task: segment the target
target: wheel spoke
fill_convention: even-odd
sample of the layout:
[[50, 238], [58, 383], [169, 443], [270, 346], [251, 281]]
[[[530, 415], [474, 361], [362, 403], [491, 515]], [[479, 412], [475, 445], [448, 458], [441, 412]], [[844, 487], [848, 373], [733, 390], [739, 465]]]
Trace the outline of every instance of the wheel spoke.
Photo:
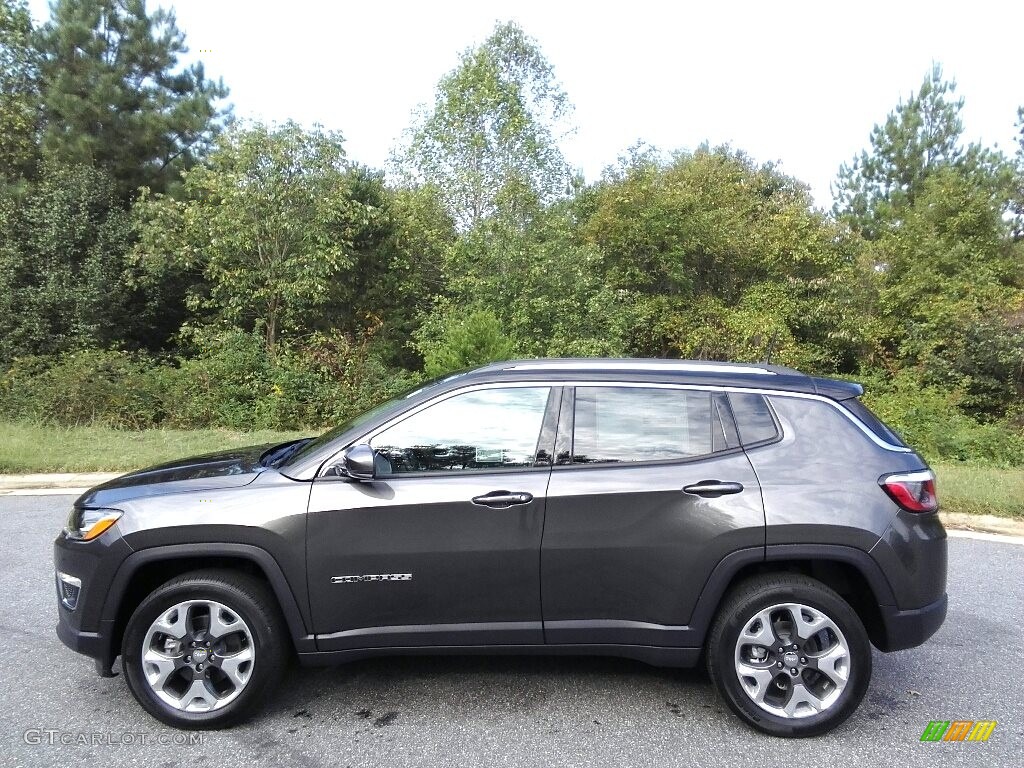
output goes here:
[[775, 674], [771, 668], [754, 666], [746, 663], [739, 663], [737, 669], [741, 683], [748, 694], [755, 702], [761, 704], [774, 678]]
[[222, 658], [219, 665], [220, 669], [225, 673], [235, 686], [240, 688], [247, 682], [252, 671], [252, 664], [253, 656], [251, 648], [246, 648], [228, 657]]
[[216, 694], [208, 688], [205, 680], [201, 678], [194, 680], [189, 688], [180, 699], [181, 703], [181, 708], [187, 711], [206, 711], [214, 708], [218, 702], [218, 698]]
[[822, 654], [810, 657], [809, 661], [814, 661], [813, 667], [837, 685], [844, 683], [848, 679], [849, 671], [849, 655], [845, 648], [837, 643]]
[[774, 632], [770, 619], [770, 615], [767, 611], [763, 611], [746, 624], [740, 636], [741, 642], [762, 646], [769, 648], [779, 643], [779, 641]]
[[167, 611], [154, 622], [154, 627], [163, 633], [179, 640], [183, 639], [187, 635], [189, 631], [188, 609], [187, 605], [178, 605]]
[[179, 666], [174, 659], [166, 656], [152, 649], [147, 649], [143, 656], [143, 669], [147, 680], [152, 688], [156, 691], [162, 691], [167, 680]]
[[[793, 606], [788, 609], [792, 620], [793, 631], [800, 643], [805, 642], [816, 633], [825, 627], [829, 624], [828, 620], [820, 614], [800, 606]], [[806, 612], [807, 616], [803, 616]]]
[[226, 635], [239, 630], [244, 626], [238, 616], [228, 611], [221, 605], [214, 603], [209, 603], [209, 634], [213, 639], [218, 639]]
[[[795, 682], [791, 687], [791, 693], [783, 709], [788, 716], [795, 717], [816, 713], [821, 711], [822, 703], [818, 698], [811, 693], [803, 683]], [[808, 707], [813, 712], [807, 712]]]

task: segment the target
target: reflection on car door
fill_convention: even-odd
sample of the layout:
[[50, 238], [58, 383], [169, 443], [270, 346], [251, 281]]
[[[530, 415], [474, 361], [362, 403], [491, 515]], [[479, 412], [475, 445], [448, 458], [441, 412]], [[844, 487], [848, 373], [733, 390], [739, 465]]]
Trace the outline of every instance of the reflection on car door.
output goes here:
[[387, 471], [371, 483], [321, 477], [312, 484], [308, 528], [308, 568], [313, 616], [320, 650], [389, 646], [504, 644], [538, 644], [543, 642], [540, 605], [539, 552], [552, 447], [544, 442], [552, 438], [561, 390], [546, 386], [507, 386], [474, 389], [443, 397], [367, 437]]
[[724, 395], [687, 388], [601, 385], [568, 389], [559, 428], [558, 456], [550, 480], [541, 560], [545, 635], [547, 643], [604, 643], [676, 646], [700, 645], [686, 626], [707, 575], [722, 557], [738, 548], [764, 546], [764, 514], [757, 478], [739, 444]]

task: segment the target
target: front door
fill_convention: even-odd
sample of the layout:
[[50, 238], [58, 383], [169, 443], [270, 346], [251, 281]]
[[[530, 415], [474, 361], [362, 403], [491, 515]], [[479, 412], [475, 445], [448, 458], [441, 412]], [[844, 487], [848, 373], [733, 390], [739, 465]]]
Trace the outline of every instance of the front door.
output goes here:
[[395, 420], [362, 439], [378, 453], [378, 477], [370, 483], [323, 476], [314, 481], [310, 500], [307, 555], [310, 598], [318, 646], [322, 650], [393, 646], [507, 644], [542, 644], [539, 560], [552, 447], [544, 445], [540, 434], [552, 435], [560, 392], [549, 386], [483, 386], [446, 395]]
[[604, 643], [686, 647], [700, 644], [700, 638], [686, 626], [693, 608], [711, 570], [725, 554], [744, 547], [763, 551], [765, 533], [763, 508], [758, 480], [738, 442], [725, 394], [668, 386], [579, 386], [568, 392], [559, 427], [559, 451], [549, 486], [542, 556], [542, 575], [545, 634], [548, 643]]

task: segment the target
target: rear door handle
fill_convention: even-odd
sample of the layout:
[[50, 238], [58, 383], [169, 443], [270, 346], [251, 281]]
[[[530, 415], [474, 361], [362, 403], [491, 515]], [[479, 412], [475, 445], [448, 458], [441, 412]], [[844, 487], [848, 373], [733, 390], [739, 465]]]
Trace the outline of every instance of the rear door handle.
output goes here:
[[734, 494], [743, 491], [744, 487], [741, 483], [735, 482], [724, 482], [716, 480], [708, 480], [686, 486], [682, 490], [686, 493], [707, 498], [716, 498], [723, 495]]
[[506, 508], [515, 505], [521, 505], [530, 503], [533, 499], [532, 493], [524, 492], [512, 492], [504, 490], [499, 490], [475, 497], [471, 500], [474, 504], [494, 508]]

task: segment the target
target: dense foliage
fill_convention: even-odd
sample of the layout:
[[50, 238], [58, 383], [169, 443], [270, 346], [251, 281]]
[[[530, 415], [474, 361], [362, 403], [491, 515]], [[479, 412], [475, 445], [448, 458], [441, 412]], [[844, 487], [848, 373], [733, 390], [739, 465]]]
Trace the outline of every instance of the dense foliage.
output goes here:
[[221, 103], [227, 89], [206, 79], [201, 66], [179, 67], [185, 40], [169, 12], [148, 13], [141, 0], [56, 0], [50, 22], [34, 31], [22, 0], [0, 0], [0, 410], [4, 417], [64, 424], [257, 428], [319, 427], [347, 417], [421, 378], [510, 356], [626, 355], [751, 361], [767, 358], [811, 372], [863, 380], [871, 404], [929, 456], [1001, 464], [1024, 464], [1024, 107], [1015, 156], [964, 141], [955, 84], [937, 68], [870, 133], [868, 146], [838, 172], [833, 210], [817, 209], [805, 185], [733, 147], [708, 145], [668, 154], [637, 147], [590, 186], [574, 175], [557, 147], [572, 107], [538, 45], [514, 24], [502, 24], [439, 82], [435, 101], [416, 112], [387, 176], [349, 160], [340, 134], [313, 127], [233, 123]]

